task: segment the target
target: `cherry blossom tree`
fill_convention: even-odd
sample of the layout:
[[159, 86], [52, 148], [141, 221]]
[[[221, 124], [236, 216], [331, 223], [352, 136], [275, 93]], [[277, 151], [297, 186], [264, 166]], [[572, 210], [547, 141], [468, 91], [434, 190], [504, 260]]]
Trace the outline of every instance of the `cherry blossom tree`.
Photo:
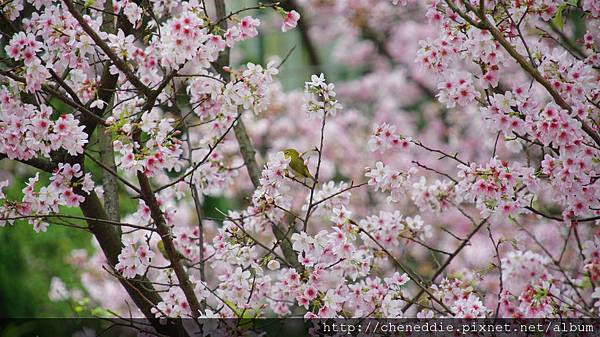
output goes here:
[[[597, 317], [600, 304], [600, 238], [594, 225], [600, 220], [600, 129], [600, 55], [595, 41], [600, 29], [600, 2], [596, 0], [344, 0], [330, 1], [294, 0], [235, 6], [222, 0], [159, 1], [105, 0], [14, 0], [1, 3], [3, 55], [0, 68], [0, 154], [4, 160], [28, 167], [29, 178], [21, 198], [13, 200], [1, 193], [0, 226], [33, 226], [32, 239], [59, 225], [93, 233], [96, 255], [74, 250], [69, 260], [81, 270], [83, 289], [98, 305], [118, 315], [148, 318], [157, 331], [169, 333], [159, 320], [168, 317], [495, 317]], [[298, 50], [280, 48], [279, 55], [264, 64], [245, 63], [240, 46], [278, 30], [302, 40]], [[286, 60], [295, 53], [302, 53], [312, 73], [301, 90], [285, 90], [278, 78], [287, 76]], [[224, 221], [203, 215], [208, 196], [224, 196], [238, 201], [238, 209], [221, 211]], [[283, 149], [298, 148], [314, 179], [296, 176]], [[55, 278], [51, 286], [51, 300], [68, 300], [78, 293]], [[123, 211], [124, 198], [138, 205], [135, 213]], [[65, 208], [80, 208], [82, 216], [66, 215]]]

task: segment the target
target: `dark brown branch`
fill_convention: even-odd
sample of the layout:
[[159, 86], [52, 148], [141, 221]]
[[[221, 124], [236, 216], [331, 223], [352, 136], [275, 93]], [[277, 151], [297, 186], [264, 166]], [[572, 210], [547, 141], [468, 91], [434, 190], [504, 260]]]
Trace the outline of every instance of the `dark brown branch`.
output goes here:
[[143, 172], [138, 171], [137, 176], [142, 193], [141, 195], [147, 205], [150, 209], [151, 216], [161, 237], [167, 256], [171, 262], [171, 265], [179, 282], [192, 311], [191, 315], [195, 318], [199, 317], [201, 310], [201, 306], [194, 291], [194, 287], [189, 278], [187, 273], [184, 268], [179, 254], [174, 244], [171, 229], [167, 224], [151, 186], [147, 177]]
[[[22, 160], [14, 159], [19, 162], [39, 169], [45, 172], [52, 173], [57, 168], [57, 164], [49, 160], [41, 158], [31, 158], [33, 159], [26, 160]], [[7, 159], [8, 157], [4, 154], [0, 154], [0, 160]]]
[[[441, 267], [437, 269], [437, 270], [432, 277], [430, 282], [432, 283], [435, 282], [436, 278], [442, 274], [450, 264], [454, 258], [458, 255], [469, 242], [472, 237], [481, 229], [488, 219], [486, 218], [479, 223], [468, 235], [461, 243], [453, 253], [449, 256]], [[421, 297], [424, 292], [422, 289], [416, 296], [403, 307], [402, 311], [405, 312]]]
[[[105, 255], [110, 266], [113, 267], [118, 263], [118, 256], [121, 251], [121, 241], [120, 236], [114, 226], [104, 223], [108, 218], [100, 201], [96, 194], [94, 192], [86, 196], [85, 200], [80, 206], [83, 213], [88, 219], [87, 221], [89, 228], [99, 242], [101, 248]], [[161, 298], [151, 285], [141, 289], [134, 288], [131, 283], [124, 279], [120, 278], [120, 282], [136, 305], [157, 331], [169, 335], [176, 333], [170, 326], [162, 325], [151, 310], [155, 306], [163, 300]], [[144, 277], [138, 276], [132, 280], [149, 281]]]
[[322, 123], [320, 133], [320, 144], [318, 150], [318, 158], [316, 171], [314, 177], [310, 191], [309, 203], [308, 206], [305, 219], [304, 220], [303, 231], [306, 232], [308, 227], [308, 223], [311, 213], [313, 207], [314, 207], [313, 203], [314, 195], [315, 190], [319, 180], [320, 167], [322, 162], [322, 155], [324, 143], [324, 132], [325, 130], [327, 113], [325, 111], [323, 112]]
[[418, 280], [415, 274], [401, 263], [384, 247], [367, 231], [361, 227], [357, 225], [359, 231], [366, 234], [374, 243], [378, 245], [381, 250], [385, 253], [400, 270], [408, 275], [415, 284], [421, 289], [419, 295], [415, 296], [418, 298], [422, 295], [421, 294], [425, 293], [434, 301], [441, 305], [446, 311], [452, 315], [454, 314], [442, 301], [433, 295], [426, 285], [421, 284]]

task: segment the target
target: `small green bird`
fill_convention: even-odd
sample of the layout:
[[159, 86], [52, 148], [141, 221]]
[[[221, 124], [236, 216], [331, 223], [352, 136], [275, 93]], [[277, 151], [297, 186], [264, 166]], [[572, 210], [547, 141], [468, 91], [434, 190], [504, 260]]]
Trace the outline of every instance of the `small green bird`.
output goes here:
[[289, 167], [294, 173], [298, 177], [309, 178], [314, 181], [314, 178], [310, 172], [304, 161], [301, 154], [297, 150], [293, 149], [287, 149], [283, 151], [286, 159], [290, 159]]

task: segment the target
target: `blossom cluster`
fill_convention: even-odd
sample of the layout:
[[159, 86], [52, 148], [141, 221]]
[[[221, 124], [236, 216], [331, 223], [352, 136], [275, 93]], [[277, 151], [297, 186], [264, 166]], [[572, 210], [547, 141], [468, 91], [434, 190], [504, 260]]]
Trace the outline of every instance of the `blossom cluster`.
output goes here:
[[426, 178], [422, 176], [419, 181], [414, 183], [412, 186], [412, 192], [411, 196], [412, 200], [421, 211], [442, 211], [446, 210], [459, 199], [456, 194], [455, 183], [449, 180], [436, 180], [428, 186]]
[[405, 187], [407, 187], [411, 175], [415, 171], [413, 167], [407, 173], [395, 170], [388, 165], [386, 166], [383, 162], [378, 161], [373, 168], [368, 168], [365, 176], [369, 178], [368, 183], [370, 186], [374, 186], [375, 190], [378, 190], [382, 192], [389, 192], [390, 194], [387, 200], [390, 202], [395, 202], [401, 199]]
[[[124, 123], [116, 124], [115, 127], [121, 127], [117, 130], [124, 135], [123, 140], [130, 142], [126, 143], [120, 140], [115, 140], [113, 145], [115, 150], [120, 152], [121, 158], [118, 164], [127, 172], [132, 173], [140, 171], [149, 176], [153, 176], [163, 170], [180, 170], [182, 165], [179, 159], [183, 151], [181, 145], [181, 141], [177, 137], [178, 131], [174, 129], [173, 125], [175, 121], [169, 118], [161, 118], [159, 111], [154, 110], [143, 114], [138, 125], [132, 125], [129, 123]], [[132, 133], [138, 128], [142, 132], [148, 135], [149, 139], [145, 142], [144, 146], [130, 138]]]
[[115, 265], [115, 269], [125, 278], [132, 278], [138, 275], [143, 275], [150, 264], [155, 253], [151, 251], [147, 243], [143, 241], [134, 241], [124, 240], [123, 244], [124, 247], [118, 257], [119, 262]]
[[538, 182], [532, 167], [523, 167], [515, 163], [510, 163], [493, 158], [484, 166], [479, 166], [473, 163], [468, 166], [462, 165], [460, 167], [459, 176], [460, 180], [456, 187], [457, 193], [465, 199], [475, 203], [484, 216], [496, 211], [500, 211], [504, 216], [512, 216], [523, 212], [523, 208], [528, 205], [528, 194], [521, 191], [523, 185], [533, 190]]
[[439, 297], [443, 303], [447, 305], [454, 314], [453, 317], [470, 319], [477, 318], [483, 318], [487, 316], [489, 310], [483, 303], [472, 287], [458, 279], [453, 279], [451, 280], [446, 278], [437, 285], [433, 286], [434, 291], [433, 295]]
[[376, 125], [375, 130], [369, 140], [368, 144], [370, 151], [385, 151], [391, 149], [399, 149], [406, 150], [410, 145], [411, 139], [402, 136], [396, 133], [396, 126], [385, 123], [380, 125]]
[[335, 116], [338, 110], [340, 110], [342, 106], [335, 98], [336, 94], [334, 90], [334, 84], [326, 82], [324, 74], [319, 75], [321, 76], [313, 75], [312, 74], [311, 81], [305, 83], [305, 91], [306, 95], [305, 99], [304, 108], [309, 114], [309, 116], [323, 118], [326, 116]]
[[84, 128], [73, 114], [64, 114], [59, 117], [55, 118], [51, 107], [43, 104], [39, 108], [31, 104], [22, 103], [11, 87], [0, 86], [0, 151], [11, 159], [28, 160], [37, 156], [49, 157], [51, 152], [61, 149], [66, 150], [70, 155], [83, 154], [84, 146], [88, 141], [88, 135], [83, 132]]
[[82, 170], [79, 164], [60, 164], [50, 179], [50, 183], [46, 186], [39, 187], [40, 179], [39, 173], [29, 179], [26, 187], [22, 190], [23, 194], [21, 202], [5, 203], [0, 210], [3, 219], [0, 223], [1, 227], [7, 224], [12, 224], [17, 220], [25, 217], [32, 226], [36, 232], [45, 232], [49, 225], [44, 216], [46, 216], [59, 213], [59, 206], [74, 207], [78, 207], [85, 199], [78, 190], [88, 194], [95, 188], [90, 173], [83, 174]]

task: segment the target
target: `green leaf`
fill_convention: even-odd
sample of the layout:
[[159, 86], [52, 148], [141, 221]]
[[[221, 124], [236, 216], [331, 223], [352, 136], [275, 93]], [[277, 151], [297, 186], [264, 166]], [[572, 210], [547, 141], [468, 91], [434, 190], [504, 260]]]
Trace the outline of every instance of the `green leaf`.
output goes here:
[[233, 310], [238, 318], [248, 319], [249, 318], [254, 318], [255, 316], [254, 310], [244, 310], [240, 308], [232, 301], [228, 299], [224, 301], [227, 306], [232, 310]]
[[565, 19], [563, 14], [564, 10], [568, 7], [568, 3], [564, 3], [558, 7], [557, 12], [553, 20], [553, 23], [562, 30], [563, 28], [564, 30], [565, 23]]
[[114, 317], [114, 316], [111, 312], [104, 308], [100, 307], [97, 307], [91, 310], [91, 312], [92, 316], [106, 318]]

